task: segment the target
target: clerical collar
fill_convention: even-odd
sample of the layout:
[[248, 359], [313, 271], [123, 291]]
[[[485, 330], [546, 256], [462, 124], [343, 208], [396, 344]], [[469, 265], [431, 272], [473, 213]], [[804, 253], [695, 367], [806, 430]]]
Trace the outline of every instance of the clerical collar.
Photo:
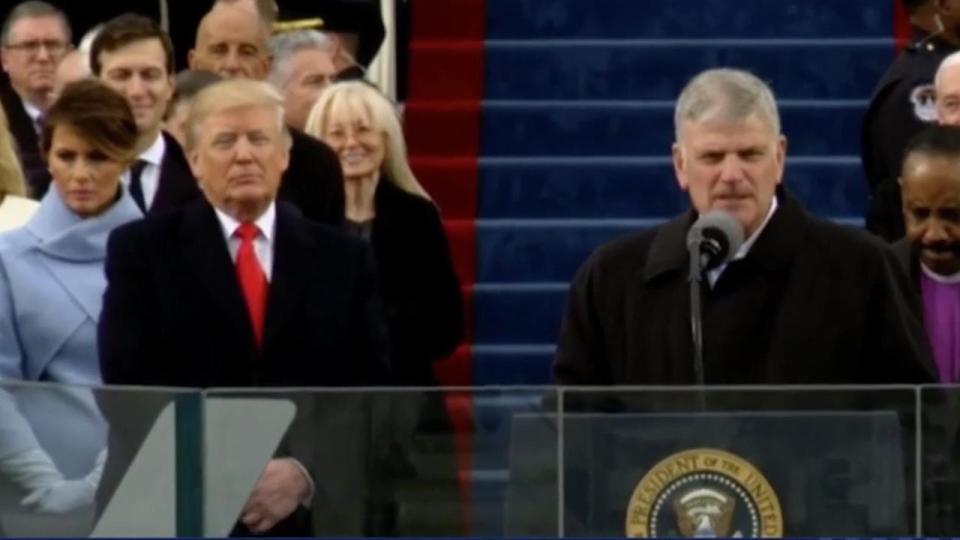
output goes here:
[[947, 276], [941, 275], [933, 271], [921, 262], [920, 265], [922, 271], [930, 279], [939, 283], [952, 284], [960, 283], [960, 272], [955, 273]]

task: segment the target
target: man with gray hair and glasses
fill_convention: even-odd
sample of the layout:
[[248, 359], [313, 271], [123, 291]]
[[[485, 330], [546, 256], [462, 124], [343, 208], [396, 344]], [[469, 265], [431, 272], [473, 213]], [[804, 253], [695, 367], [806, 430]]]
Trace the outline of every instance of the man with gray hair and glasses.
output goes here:
[[9, 79], [9, 87], [0, 90], [0, 101], [9, 120], [10, 130], [17, 142], [19, 155], [32, 196], [39, 198], [44, 194], [49, 184], [50, 178], [39, 150], [38, 135], [41, 129], [43, 115], [51, 103], [56, 69], [60, 61], [71, 48], [71, 28], [64, 13], [46, 2], [31, 0], [16, 5], [9, 13], [0, 31], [0, 62]]
[[699, 74], [682, 90], [675, 109], [676, 140], [672, 148], [673, 166], [679, 187], [689, 195], [692, 208], [662, 225], [601, 246], [579, 270], [572, 284], [554, 365], [556, 382], [577, 385], [689, 385], [697, 382], [691, 326], [687, 234], [698, 216], [717, 209], [726, 212], [743, 232], [744, 242], [729, 261], [702, 274], [702, 380], [707, 384], [905, 384], [933, 382], [932, 363], [919, 316], [917, 299], [892, 253], [881, 242], [861, 230], [844, 227], [810, 215], [782, 184], [787, 146], [772, 91], [754, 75], [737, 69], [710, 69]]

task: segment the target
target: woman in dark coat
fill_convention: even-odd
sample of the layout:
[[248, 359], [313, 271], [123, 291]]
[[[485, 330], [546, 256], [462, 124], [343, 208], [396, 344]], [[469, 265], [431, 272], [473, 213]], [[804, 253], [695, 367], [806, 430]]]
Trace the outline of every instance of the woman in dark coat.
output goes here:
[[[306, 124], [306, 132], [325, 141], [338, 154], [344, 175], [348, 228], [371, 242], [377, 262], [379, 283], [386, 310], [391, 338], [391, 364], [397, 385], [424, 387], [437, 386], [432, 363], [451, 354], [463, 338], [463, 308], [459, 287], [438, 209], [414, 176], [408, 164], [398, 115], [392, 103], [373, 87], [359, 80], [338, 83], [325, 90], [314, 106]], [[404, 522], [384, 524], [381, 533], [394, 533], [407, 536], [460, 534], [456, 475], [451, 424], [442, 393], [428, 390], [419, 395], [409, 394], [388, 410], [392, 432], [404, 434], [386, 456], [393, 478], [408, 477], [409, 481], [398, 481], [397, 494]], [[385, 519], [389, 522], [396, 513], [387, 510]], [[446, 524], [441, 516], [451, 517]]]

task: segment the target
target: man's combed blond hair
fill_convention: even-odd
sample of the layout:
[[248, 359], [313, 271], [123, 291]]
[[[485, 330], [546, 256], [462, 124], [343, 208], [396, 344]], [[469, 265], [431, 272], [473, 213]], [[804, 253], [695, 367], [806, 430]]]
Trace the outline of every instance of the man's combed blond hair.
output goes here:
[[195, 147], [199, 138], [199, 129], [204, 120], [210, 115], [234, 109], [254, 107], [270, 107], [275, 113], [278, 130], [289, 146], [290, 136], [284, 122], [283, 97], [269, 83], [245, 79], [231, 79], [215, 83], [200, 91], [194, 98], [191, 104], [186, 133], [186, 149], [191, 150]]

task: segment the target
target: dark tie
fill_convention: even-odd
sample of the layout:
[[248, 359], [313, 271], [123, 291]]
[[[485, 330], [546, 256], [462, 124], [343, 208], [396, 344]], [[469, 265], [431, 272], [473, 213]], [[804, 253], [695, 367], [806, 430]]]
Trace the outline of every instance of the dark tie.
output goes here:
[[137, 159], [130, 169], [130, 181], [129, 190], [132, 197], [140, 209], [146, 214], [147, 208], [143, 191], [141, 176], [144, 169], [148, 162], [142, 159]]
[[236, 273], [247, 305], [256, 344], [258, 349], [262, 348], [267, 299], [268, 285], [266, 277], [254, 250], [254, 241], [260, 233], [257, 226], [251, 223], [244, 223], [239, 226], [234, 235], [240, 238], [241, 242], [236, 259]]
[[43, 129], [46, 123], [46, 113], [42, 113], [34, 120], [34, 126], [38, 136], [42, 136]]

